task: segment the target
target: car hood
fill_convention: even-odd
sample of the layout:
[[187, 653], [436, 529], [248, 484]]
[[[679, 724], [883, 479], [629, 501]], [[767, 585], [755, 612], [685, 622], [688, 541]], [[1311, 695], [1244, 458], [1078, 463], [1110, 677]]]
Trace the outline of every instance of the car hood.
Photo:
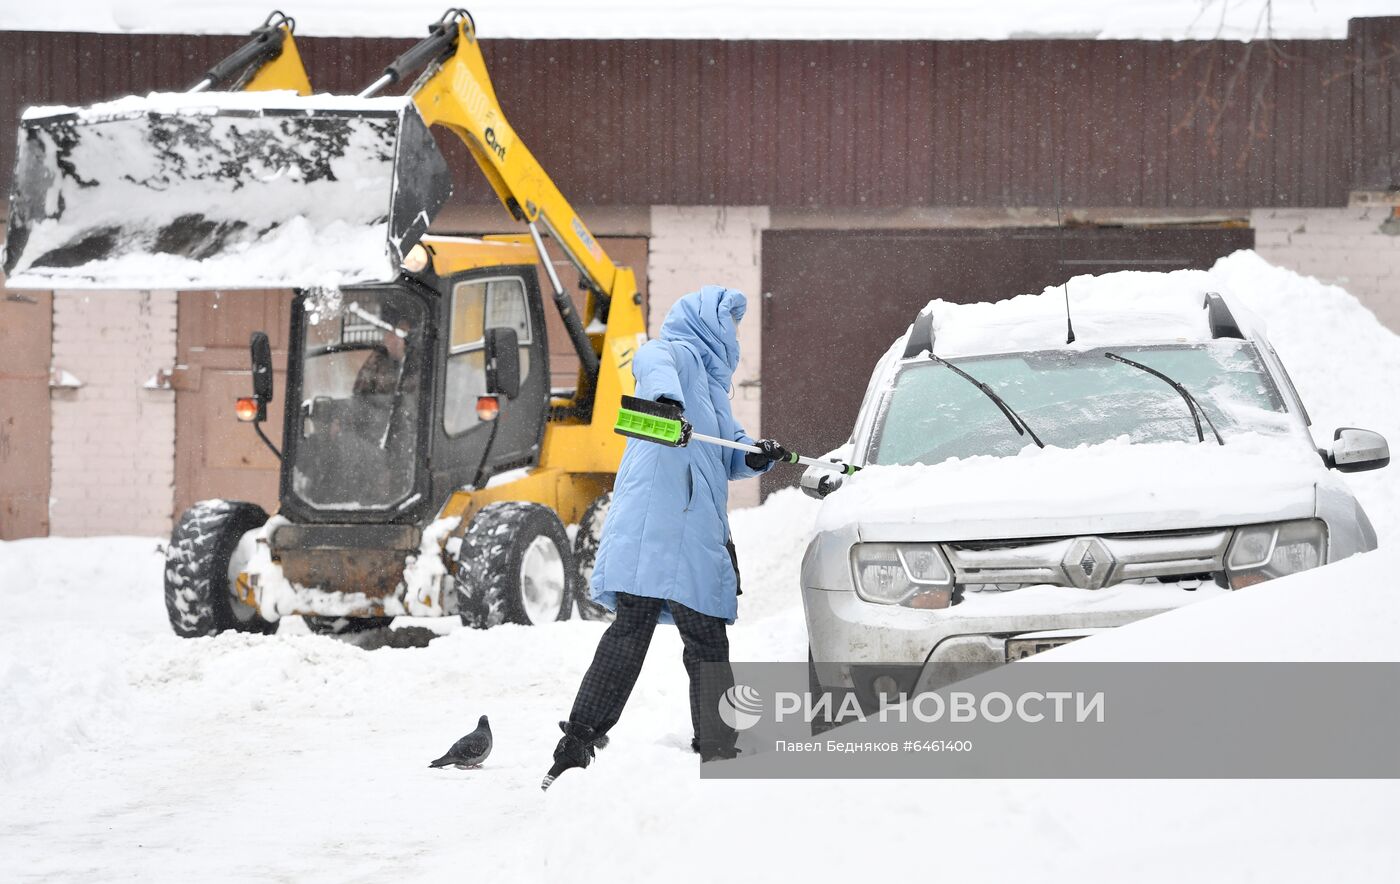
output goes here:
[[977, 457], [929, 466], [873, 466], [850, 478], [825, 501], [817, 522], [817, 530], [832, 530], [855, 524], [863, 539], [914, 539], [967, 540], [1192, 529], [1314, 516], [1318, 484], [1338, 482], [1313, 451], [1296, 438], [1249, 435], [1231, 437], [1225, 446], [1197, 442], [1133, 444], [1124, 439], [1073, 449], [1027, 449], [1013, 457]]

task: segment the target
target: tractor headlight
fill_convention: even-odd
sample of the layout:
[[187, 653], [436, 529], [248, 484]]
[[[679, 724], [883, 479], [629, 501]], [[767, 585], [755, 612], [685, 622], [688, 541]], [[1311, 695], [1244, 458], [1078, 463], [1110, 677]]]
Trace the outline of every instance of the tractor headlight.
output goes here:
[[857, 594], [863, 599], [872, 603], [922, 608], [946, 608], [952, 602], [953, 576], [946, 559], [935, 544], [858, 543], [852, 549], [852, 566]]
[[430, 266], [431, 260], [430, 252], [421, 242], [414, 245], [404, 257], [402, 263], [403, 269], [414, 274], [420, 273]]
[[1232, 588], [1239, 589], [1279, 577], [1317, 567], [1326, 561], [1327, 530], [1325, 521], [1310, 519], [1250, 526], [1237, 529], [1227, 552], [1225, 563]]

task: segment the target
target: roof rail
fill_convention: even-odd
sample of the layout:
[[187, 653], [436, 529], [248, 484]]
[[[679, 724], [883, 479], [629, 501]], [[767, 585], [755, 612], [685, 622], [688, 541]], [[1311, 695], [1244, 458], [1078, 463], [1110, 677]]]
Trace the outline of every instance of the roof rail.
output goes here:
[[933, 316], [931, 311], [925, 310], [920, 313], [910, 327], [906, 345], [902, 358], [914, 358], [924, 351], [933, 352]]
[[1228, 338], [1245, 339], [1245, 335], [1230, 310], [1228, 305], [1222, 295], [1216, 292], [1207, 292], [1202, 307], [1208, 310], [1208, 321], [1211, 334], [1213, 339]]

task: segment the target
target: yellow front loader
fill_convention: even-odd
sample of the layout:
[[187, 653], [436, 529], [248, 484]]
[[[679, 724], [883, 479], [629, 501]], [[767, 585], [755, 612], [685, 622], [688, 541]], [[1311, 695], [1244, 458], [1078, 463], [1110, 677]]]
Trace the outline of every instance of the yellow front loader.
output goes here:
[[[6, 264], [12, 285], [106, 288], [295, 288], [281, 446], [262, 436], [281, 460], [280, 509], [271, 518], [256, 504], [222, 500], [197, 503], [178, 520], [166, 560], [166, 599], [172, 625], [180, 636], [206, 635], [229, 629], [270, 633], [283, 615], [302, 614], [317, 632], [383, 627], [394, 616], [453, 616], [479, 628], [506, 622], [530, 624], [603, 613], [587, 601], [587, 581], [624, 441], [611, 430], [621, 397], [634, 391], [630, 363], [647, 330], [633, 270], [614, 263], [508, 123], [493, 90], [469, 14], [452, 9], [358, 97], [312, 96], [287, 19], [277, 14], [188, 93], [125, 99], [81, 109], [30, 109], [22, 122]], [[522, 233], [476, 238], [425, 235], [429, 221], [448, 196], [448, 174], [429, 129], [461, 138]], [[261, 434], [274, 376], [265, 334], [252, 334], [253, 395], [236, 403], [238, 415]], [[558, 312], [581, 365], [573, 389], [551, 390], [545, 301]], [[579, 316], [544, 248], [551, 237], [576, 268], [588, 296]], [[416, 75], [404, 98], [376, 98], [375, 92]]]

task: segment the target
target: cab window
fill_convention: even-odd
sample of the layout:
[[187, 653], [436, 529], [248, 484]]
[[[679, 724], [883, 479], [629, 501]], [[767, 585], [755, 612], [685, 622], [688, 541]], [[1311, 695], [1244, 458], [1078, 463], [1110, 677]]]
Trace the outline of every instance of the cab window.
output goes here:
[[524, 283], [518, 276], [490, 279], [475, 279], [454, 284], [452, 291], [449, 348], [446, 370], [444, 414], [444, 430], [451, 437], [467, 431], [479, 423], [476, 410], [477, 398], [486, 394], [484, 344], [485, 330], [491, 328], [510, 328], [515, 330], [520, 346], [520, 366], [522, 385], [529, 376], [530, 364], [531, 325]]

